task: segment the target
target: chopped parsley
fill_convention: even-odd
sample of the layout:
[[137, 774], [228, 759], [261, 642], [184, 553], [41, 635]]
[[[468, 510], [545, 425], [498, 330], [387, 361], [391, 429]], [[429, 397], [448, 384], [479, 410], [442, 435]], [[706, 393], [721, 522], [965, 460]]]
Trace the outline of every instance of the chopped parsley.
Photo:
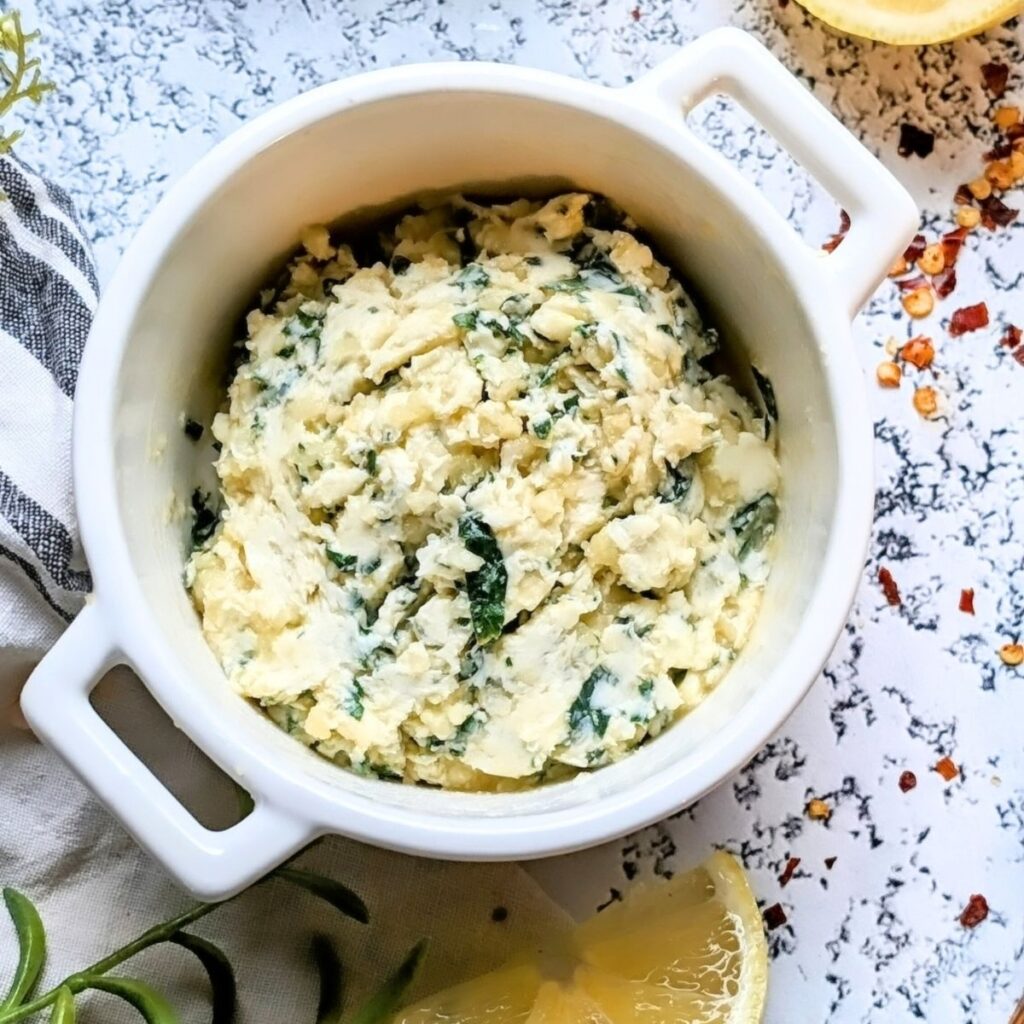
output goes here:
[[198, 488], [193, 491], [191, 498], [191, 503], [193, 514], [193, 520], [191, 528], [191, 539], [194, 548], [200, 547], [210, 539], [215, 531], [219, 518], [218, 514], [209, 507], [210, 497]]
[[766, 411], [764, 435], [767, 441], [773, 424], [777, 422], [779, 417], [777, 403], [773, 385], [768, 377], [752, 365], [751, 370], [753, 376]]
[[731, 524], [737, 536], [738, 546], [737, 558], [741, 561], [750, 553], [761, 549], [774, 534], [778, 513], [778, 504], [771, 494], [765, 494], [736, 513]]
[[364, 701], [365, 693], [363, 687], [358, 679], [354, 679], [351, 688], [342, 701], [342, 707], [351, 717], [357, 720], [361, 720], [364, 713]]
[[358, 559], [356, 555], [339, 552], [327, 546], [326, 553], [327, 559], [340, 570], [346, 572], [355, 571], [358, 562]]
[[569, 710], [569, 725], [574, 734], [588, 726], [598, 737], [603, 737], [607, 729], [610, 719], [608, 712], [593, 706], [594, 692], [599, 683], [617, 683], [617, 677], [603, 665], [598, 665], [585, 680], [577, 696]]
[[479, 289], [483, 288], [490, 284], [490, 277], [484, 268], [475, 262], [469, 264], [463, 268], [456, 278], [456, 283], [460, 289], [474, 288]]
[[487, 645], [499, 636], [504, 624], [505, 600], [508, 578], [501, 551], [492, 530], [479, 513], [467, 513], [460, 518], [458, 526], [459, 535], [468, 550], [484, 561], [480, 569], [467, 573], [466, 580], [473, 630], [480, 645]]

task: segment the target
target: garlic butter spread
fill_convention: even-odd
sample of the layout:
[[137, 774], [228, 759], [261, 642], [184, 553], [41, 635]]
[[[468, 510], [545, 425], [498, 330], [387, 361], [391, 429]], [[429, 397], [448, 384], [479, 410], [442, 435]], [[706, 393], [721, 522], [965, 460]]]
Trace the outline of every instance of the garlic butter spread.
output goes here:
[[547, 201], [481, 205], [461, 199], [398, 219], [368, 259], [357, 245], [336, 245], [325, 228], [309, 229], [284, 287], [247, 316], [248, 335], [225, 409], [214, 421], [222, 505], [219, 524], [208, 519], [185, 573], [205, 634], [232, 684], [299, 740], [356, 771], [461, 789], [513, 789], [616, 761], [701, 700], [729, 668], [752, 628], [768, 568], [780, 472], [770, 443], [771, 421], [702, 364], [717, 343], [678, 282], [634, 234], [635, 226], [598, 197], [568, 193]]

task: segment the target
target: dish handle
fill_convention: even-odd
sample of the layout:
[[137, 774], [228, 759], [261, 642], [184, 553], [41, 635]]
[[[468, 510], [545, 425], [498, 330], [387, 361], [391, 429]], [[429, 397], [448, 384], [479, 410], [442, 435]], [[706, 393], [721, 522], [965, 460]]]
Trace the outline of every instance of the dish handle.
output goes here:
[[850, 217], [851, 227], [841, 245], [824, 260], [845, 299], [845, 307], [851, 319], [861, 310], [919, 226], [917, 205], [896, 178], [762, 45], [740, 29], [724, 28], [707, 33], [650, 71], [627, 88], [686, 115], [707, 96], [722, 92], [740, 103], [837, 201]]
[[36, 735], [55, 750], [123, 823], [136, 840], [184, 886], [201, 899], [216, 901], [233, 896], [313, 839], [313, 827], [256, 798], [252, 812], [236, 824], [220, 832], [207, 829], [191, 815], [99, 716], [88, 699], [93, 688], [110, 669], [127, 662], [106, 628], [97, 605], [91, 600], [37, 667], [22, 690], [21, 709]]

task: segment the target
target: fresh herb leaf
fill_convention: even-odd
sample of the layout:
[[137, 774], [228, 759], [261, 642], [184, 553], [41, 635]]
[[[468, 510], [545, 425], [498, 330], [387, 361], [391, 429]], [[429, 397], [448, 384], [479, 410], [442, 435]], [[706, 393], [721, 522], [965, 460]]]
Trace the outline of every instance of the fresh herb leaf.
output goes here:
[[524, 261], [527, 265], [534, 266], [540, 266], [543, 262], [541, 256], [531, 255], [527, 255], [524, 259]]
[[312, 950], [319, 978], [319, 994], [316, 1024], [341, 1024], [344, 1005], [344, 977], [341, 963], [333, 943], [326, 935], [319, 934], [314, 937]]
[[370, 449], [367, 453], [365, 459], [365, 466], [367, 473], [372, 477], [376, 477], [378, 470], [378, 454], [376, 450]]
[[168, 941], [194, 954], [205, 969], [211, 986], [212, 1006], [211, 1024], [230, 1024], [234, 1021], [237, 999], [237, 990], [233, 968], [224, 953], [214, 944], [205, 939], [186, 932], [176, 932]]
[[499, 545], [492, 530], [479, 513], [467, 513], [460, 518], [458, 527], [459, 535], [468, 550], [484, 561], [479, 569], [467, 574], [466, 580], [473, 626], [478, 642], [483, 646], [491, 642], [501, 633], [504, 622], [504, 608], [508, 577]]
[[652, 694], [654, 688], [654, 684], [653, 680], [647, 678], [640, 681], [638, 689], [641, 696], [648, 697]]
[[534, 433], [537, 438], [542, 440], [548, 438], [551, 432], [553, 424], [551, 417], [533, 422], [532, 427]]
[[191, 528], [191, 537], [193, 548], [199, 548], [213, 536], [219, 520], [218, 514], [209, 507], [210, 497], [198, 488], [193, 491], [191, 498], [191, 503], [193, 514], [193, 520]]
[[483, 267], [474, 262], [469, 264], [460, 271], [455, 280], [459, 288], [463, 290], [470, 288], [480, 289], [490, 284], [490, 277]]
[[452, 319], [455, 324], [462, 329], [468, 331], [472, 330], [476, 327], [479, 315], [479, 310], [468, 310], [453, 315]]
[[684, 500], [689, 493], [693, 483], [695, 468], [693, 457], [691, 456], [684, 459], [679, 464], [666, 464], [666, 474], [659, 488], [659, 497], [665, 502], [679, 502]]
[[369, 922], [369, 913], [364, 903], [354, 892], [335, 880], [312, 872], [288, 867], [283, 867], [275, 870], [270, 877], [278, 878], [304, 889], [329, 903], [342, 913], [364, 924]]
[[485, 713], [481, 709], [477, 709], [461, 722], [453, 736], [444, 745], [445, 749], [454, 756], [460, 757], [464, 755], [467, 747], [469, 737], [483, 725], [486, 719]]
[[148, 1024], [178, 1024], [179, 1018], [169, 1002], [159, 993], [146, 983], [131, 978], [96, 976], [86, 976], [85, 987], [109, 993], [122, 999], [134, 1007]]
[[543, 287], [554, 291], [576, 293], [582, 291], [588, 287], [588, 282], [584, 280], [581, 276], [577, 275], [573, 277], [560, 279], [552, 282], [546, 283]]
[[324, 313], [312, 313], [299, 309], [285, 326], [284, 331], [286, 335], [300, 339], [313, 339], [319, 341], [324, 319]]
[[771, 494], [765, 494], [736, 513], [731, 524], [737, 536], [738, 548], [737, 560], [742, 561], [752, 551], [760, 550], [774, 534], [778, 515], [778, 504]]
[[426, 950], [427, 940], [423, 939], [416, 944], [396, 971], [390, 975], [383, 985], [353, 1017], [351, 1024], [383, 1024], [391, 1020], [400, 1005], [405, 993], [415, 976]]
[[579, 731], [587, 724], [597, 736], [603, 737], [609, 724], [610, 716], [606, 711], [593, 707], [594, 689], [601, 683], [617, 683], [617, 677], [603, 665], [598, 665], [585, 680], [577, 696], [569, 710], [569, 726], [574, 733]]
[[484, 654], [480, 647], [474, 643], [466, 650], [461, 659], [457, 678], [461, 681], [471, 678], [479, 672], [483, 664]]
[[354, 571], [357, 565], [358, 559], [356, 555], [339, 552], [328, 546], [326, 548], [326, 555], [329, 561], [335, 565], [338, 569], [344, 572]]
[[14, 926], [19, 948], [19, 959], [7, 994], [0, 1004], [0, 1015], [6, 1010], [19, 1006], [31, 992], [41, 972], [45, 958], [46, 943], [45, 932], [39, 913], [31, 900], [13, 888], [4, 888], [3, 899]]
[[765, 440], [769, 436], [772, 424], [778, 422], [778, 408], [774, 388], [769, 378], [754, 366], [750, 367], [767, 414], [765, 422]]
[[634, 285], [629, 285], [624, 287], [616, 289], [616, 294], [624, 295], [634, 299], [641, 310], [646, 311], [650, 311], [650, 303], [646, 295]]
[[358, 679], [354, 679], [350, 690], [343, 700], [342, 705], [344, 710], [353, 718], [357, 720], [361, 720], [364, 713], [364, 701], [365, 693], [363, 687]]

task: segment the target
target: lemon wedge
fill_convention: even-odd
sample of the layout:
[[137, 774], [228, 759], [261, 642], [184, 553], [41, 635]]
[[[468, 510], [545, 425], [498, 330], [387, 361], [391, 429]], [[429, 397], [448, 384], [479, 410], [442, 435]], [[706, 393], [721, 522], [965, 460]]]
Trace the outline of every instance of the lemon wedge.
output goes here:
[[1023, 0], [798, 0], [808, 11], [842, 32], [893, 44], [908, 45], [936, 43], [974, 34], [1001, 23], [1024, 11]]
[[433, 995], [396, 1014], [394, 1024], [756, 1024], [761, 1021], [767, 985], [767, 952], [760, 913], [741, 865], [731, 856], [719, 851], [698, 868], [665, 882], [634, 889], [625, 901], [614, 904], [578, 927], [563, 947], [520, 958], [499, 969]]

